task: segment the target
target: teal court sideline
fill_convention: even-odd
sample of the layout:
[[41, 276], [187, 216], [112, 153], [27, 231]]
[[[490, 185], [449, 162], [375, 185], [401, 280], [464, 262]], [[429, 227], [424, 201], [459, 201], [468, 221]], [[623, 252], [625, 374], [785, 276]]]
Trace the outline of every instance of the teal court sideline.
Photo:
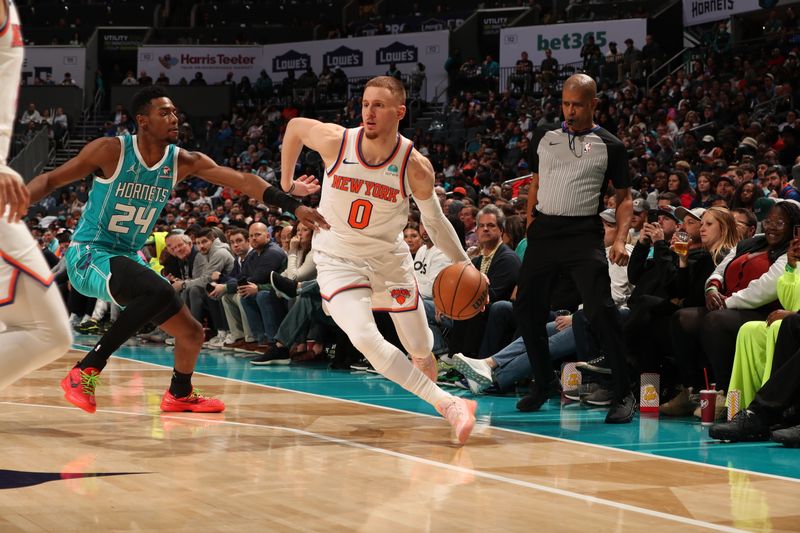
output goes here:
[[[562, 404], [555, 398], [537, 413], [520, 413], [515, 409], [516, 397], [479, 396], [478, 401], [478, 422], [499, 428], [688, 461], [785, 477], [800, 480], [800, 449], [789, 449], [773, 443], [721, 443], [708, 438], [708, 430], [695, 419], [669, 419], [637, 415], [631, 424], [605, 425], [606, 408], [587, 408], [577, 403]], [[234, 357], [228, 352], [203, 349], [196, 368], [197, 373], [256, 384], [429, 415], [436, 415], [432, 407], [395, 384], [376, 374], [328, 369], [324, 364], [255, 367], [246, 359]], [[125, 346], [114, 353], [116, 357], [172, 368], [172, 352], [163, 345]], [[78, 336], [74, 348], [88, 351], [96, 337]], [[469, 392], [457, 389], [447, 389], [456, 394], [472, 397]]]

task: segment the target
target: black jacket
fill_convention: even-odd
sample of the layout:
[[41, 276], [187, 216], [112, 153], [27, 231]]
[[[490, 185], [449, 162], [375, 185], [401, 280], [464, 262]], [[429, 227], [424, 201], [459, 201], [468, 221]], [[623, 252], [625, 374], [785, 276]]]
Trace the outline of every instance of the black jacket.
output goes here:
[[[505, 300], [509, 300], [514, 289], [517, 284], [521, 263], [516, 253], [505, 244], [501, 244], [495, 255], [487, 272], [487, 276], [490, 282], [489, 289], [489, 294], [490, 302]], [[473, 265], [480, 270], [480, 266], [484, 257], [480, 255], [472, 259]]]

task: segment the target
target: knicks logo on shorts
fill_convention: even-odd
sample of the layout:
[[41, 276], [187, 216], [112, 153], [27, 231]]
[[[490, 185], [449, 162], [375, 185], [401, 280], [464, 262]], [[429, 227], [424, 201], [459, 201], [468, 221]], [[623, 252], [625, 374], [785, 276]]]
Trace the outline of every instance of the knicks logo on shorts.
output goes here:
[[397, 303], [401, 305], [405, 303], [411, 297], [411, 293], [408, 289], [402, 288], [396, 288], [390, 290], [390, 295]]

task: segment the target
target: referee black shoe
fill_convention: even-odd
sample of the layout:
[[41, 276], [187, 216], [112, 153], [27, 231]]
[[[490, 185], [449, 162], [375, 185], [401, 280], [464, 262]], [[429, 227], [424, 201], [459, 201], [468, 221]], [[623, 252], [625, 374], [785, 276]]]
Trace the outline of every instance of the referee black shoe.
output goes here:
[[575, 368], [581, 372], [586, 372], [610, 375], [612, 370], [608, 367], [609, 363], [605, 355], [601, 355], [588, 361], [576, 363]]
[[523, 397], [517, 402], [516, 407], [519, 411], [526, 412], [531, 412], [539, 410], [549, 397], [549, 390], [540, 386], [533, 380], [530, 381], [530, 390], [529, 394]]
[[612, 402], [604, 423], [613, 424], [629, 423], [633, 419], [637, 406], [636, 401], [632, 393], [629, 392], [622, 400], [616, 400]]

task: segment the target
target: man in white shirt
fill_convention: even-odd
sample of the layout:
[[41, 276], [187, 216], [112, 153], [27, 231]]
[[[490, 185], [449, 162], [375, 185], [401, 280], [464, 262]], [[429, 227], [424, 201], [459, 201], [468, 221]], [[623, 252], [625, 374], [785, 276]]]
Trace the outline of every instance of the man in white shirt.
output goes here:
[[35, 103], [32, 102], [28, 104], [27, 110], [25, 110], [20, 118], [20, 124], [26, 125], [31, 122], [38, 124], [42, 122], [42, 118], [36, 107]]
[[447, 346], [443, 336], [442, 328], [452, 328], [452, 320], [437, 313], [434, 303], [432, 294], [433, 284], [438, 273], [452, 263], [442, 251], [433, 244], [422, 223], [420, 221], [419, 230], [423, 243], [414, 256], [414, 272], [418, 285], [418, 289], [423, 301], [429, 326], [433, 334], [434, 339], [432, 352], [437, 356], [447, 352]]

